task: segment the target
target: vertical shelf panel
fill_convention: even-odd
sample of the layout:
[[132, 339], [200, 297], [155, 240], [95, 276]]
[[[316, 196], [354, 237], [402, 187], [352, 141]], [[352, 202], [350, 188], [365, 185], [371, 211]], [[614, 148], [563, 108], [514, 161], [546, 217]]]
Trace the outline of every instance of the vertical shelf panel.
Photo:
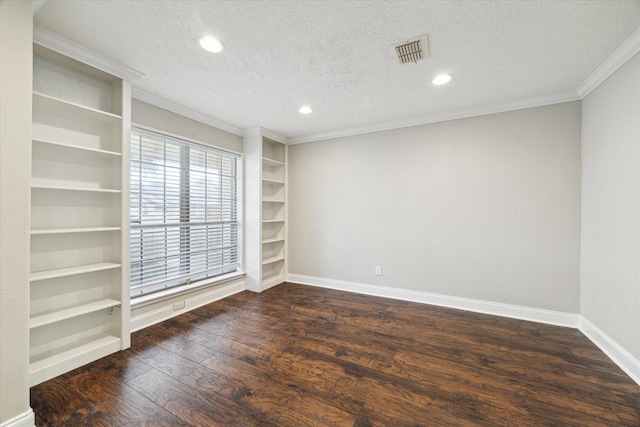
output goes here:
[[266, 136], [269, 132], [258, 127], [245, 132], [245, 151], [244, 156], [245, 166], [246, 212], [245, 221], [246, 243], [245, 254], [246, 285], [249, 290], [260, 292], [285, 281], [286, 275], [286, 218], [287, 186], [286, 179], [287, 145]]
[[32, 174], [31, 209], [30, 354], [30, 384], [34, 385], [111, 353], [129, 346], [128, 259], [125, 248], [128, 243], [128, 134], [130, 127], [130, 84], [121, 79], [36, 44], [34, 50]]
[[262, 145], [262, 224], [263, 238], [261, 258], [262, 267], [261, 288], [266, 289], [285, 281], [286, 271], [286, 171], [287, 149], [286, 145], [263, 136]]

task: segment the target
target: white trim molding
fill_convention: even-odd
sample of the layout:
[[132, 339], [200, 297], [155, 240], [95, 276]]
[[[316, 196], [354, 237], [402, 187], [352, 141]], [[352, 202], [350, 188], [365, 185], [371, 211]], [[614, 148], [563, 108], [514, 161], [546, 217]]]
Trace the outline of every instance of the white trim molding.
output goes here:
[[628, 375], [640, 386], [640, 361], [635, 358], [606, 334], [585, 318], [581, 316], [579, 324], [579, 330], [588, 338]]
[[265, 137], [275, 141], [283, 144], [288, 145], [288, 138], [285, 136], [273, 131], [267, 129], [262, 127], [255, 127], [249, 128], [244, 130], [244, 136], [256, 136]]
[[244, 131], [238, 127], [182, 105], [134, 86], [132, 89], [132, 98], [169, 111], [182, 116], [238, 136], [244, 136]]
[[21, 414], [6, 421], [0, 424], [0, 427], [35, 427], [35, 416], [33, 411], [30, 407], [29, 409]]
[[493, 315], [566, 327], [577, 328], [579, 323], [580, 315], [528, 307], [458, 297], [418, 291], [379, 286], [361, 283], [294, 274], [290, 274], [286, 277], [288, 282], [358, 293], [369, 295], [416, 302]]
[[309, 135], [289, 138], [288, 144], [291, 145], [325, 140], [370, 133], [449, 121], [511, 111], [569, 102], [581, 100], [575, 91], [571, 92], [542, 96], [515, 101], [477, 107], [465, 108], [444, 113], [380, 123], [374, 125], [358, 127], [332, 132]]
[[142, 78], [144, 74], [132, 68], [97, 53], [83, 46], [68, 40], [54, 33], [42, 28], [35, 27], [33, 37], [34, 43], [75, 59], [91, 66], [121, 78], [126, 81], [133, 82]]
[[245, 290], [245, 284], [243, 279], [239, 281], [223, 285], [215, 288], [208, 292], [191, 297], [184, 298], [184, 307], [176, 310], [174, 307], [173, 300], [166, 300], [166, 304], [159, 308], [142, 314], [131, 317], [131, 333], [140, 330], [152, 325], [192, 310], [199, 307], [225, 298]]
[[630, 59], [640, 51], [640, 27], [635, 32], [616, 49], [596, 70], [579, 85], [576, 91], [580, 98], [583, 99]]

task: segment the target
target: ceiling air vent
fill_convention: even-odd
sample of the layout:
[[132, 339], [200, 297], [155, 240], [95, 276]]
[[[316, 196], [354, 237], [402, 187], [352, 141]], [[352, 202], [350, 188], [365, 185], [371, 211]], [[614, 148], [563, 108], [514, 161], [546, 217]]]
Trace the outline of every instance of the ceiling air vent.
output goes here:
[[396, 46], [396, 53], [401, 64], [416, 63], [421, 60], [429, 57], [428, 35], [424, 35], [416, 39], [408, 41], [400, 45]]

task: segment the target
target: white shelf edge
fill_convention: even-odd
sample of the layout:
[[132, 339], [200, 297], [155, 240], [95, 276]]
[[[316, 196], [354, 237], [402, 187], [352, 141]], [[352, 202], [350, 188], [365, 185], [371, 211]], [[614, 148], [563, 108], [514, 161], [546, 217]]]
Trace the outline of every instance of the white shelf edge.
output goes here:
[[105, 111], [89, 107], [52, 96], [40, 92], [34, 91], [33, 96], [34, 105], [45, 106], [48, 104], [57, 104], [62, 107], [68, 109], [80, 111], [93, 115], [93, 116], [102, 118], [103, 120], [114, 121], [122, 120], [122, 116]]
[[281, 200], [270, 198], [262, 198], [263, 203], [264, 202], [277, 203], [285, 203], [285, 200]]
[[30, 281], [32, 282], [76, 275], [113, 269], [120, 268], [122, 264], [114, 263], [97, 263], [95, 264], [90, 264], [72, 267], [57, 269], [47, 270], [30, 274]]
[[275, 180], [267, 178], [262, 178], [262, 182], [264, 182], [272, 184], [278, 184], [285, 185], [285, 182], [280, 180]]
[[120, 305], [121, 301], [105, 298], [79, 305], [44, 314], [34, 316], [29, 319], [29, 328], [32, 329], [58, 322], [101, 310], [106, 309]]
[[122, 227], [88, 227], [86, 228], [80, 228], [58, 229], [47, 229], [31, 230], [30, 234], [33, 235], [60, 234], [79, 233], [105, 232], [106, 231], [120, 231]]
[[284, 261], [286, 257], [282, 256], [276, 256], [278, 257], [274, 257], [262, 260], [262, 266], [274, 263], [280, 261]]
[[86, 147], [70, 144], [53, 141], [37, 138], [33, 138], [32, 141], [38, 143], [56, 146], [71, 149], [84, 151], [92, 153], [100, 154], [108, 156], [122, 157], [122, 153], [111, 151], [98, 149]]
[[275, 165], [281, 166], [285, 166], [285, 163], [266, 157], [262, 157], [263, 162], [269, 163]]
[[73, 191], [84, 192], [107, 193], [112, 194], [117, 194], [121, 193], [121, 190], [115, 189], [87, 188], [81, 187], [76, 187], [60, 186], [52, 185], [32, 184], [31, 187], [32, 189], [47, 190]]
[[264, 239], [262, 240], [262, 244], [278, 242], [282, 241], [283, 242], [286, 240], [283, 238], [272, 238], [270, 239]]
[[78, 345], [72, 346], [50, 356], [41, 358], [36, 361], [29, 364], [29, 387], [33, 386], [59, 375], [63, 373], [115, 352], [121, 349], [121, 339], [115, 336], [106, 334], [101, 334], [84, 340]]
[[262, 223], [276, 223], [280, 222], [284, 223], [286, 221], [283, 219], [273, 219], [269, 220], [262, 220]]

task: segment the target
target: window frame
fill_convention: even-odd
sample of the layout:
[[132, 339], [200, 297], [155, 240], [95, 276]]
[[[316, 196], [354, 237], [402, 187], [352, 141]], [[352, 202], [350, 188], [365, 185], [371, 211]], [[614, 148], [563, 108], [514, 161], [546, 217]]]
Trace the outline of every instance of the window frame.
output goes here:
[[[235, 159], [234, 170], [235, 187], [234, 191], [235, 199], [235, 220], [226, 221], [231, 224], [235, 223], [236, 257], [235, 270], [229, 271], [222, 267], [204, 272], [193, 273], [137, 287], [133, 290], [131, 281], [133, 264], [129, 256], [129, 265], [130, 269], [128, 277], [130, 297], [132, 305], [154, 301], [164, 297], [223, 282], [244, 276], [243, 224], [244, 212], [243, 193], [244, 187], [243, 160], [243, 153], [233, 150], [150, 127], [143, 125], [132, 123], [128, 136], [130, 144], [135, 133], [144, 134], [178, 143], [183, 147], [187, 145], [197, 147]], [[133, 207], [132, 184], [131, 176], [133, 167], [132, 144], [128, 148], [129, 152], [127, 189], [128, 189], [127, 207], [129, 228], [128, 239], [126, 243], [126, 248], [131, 256], [132, 242], [132, 236], [131, 229], [140, 229], [139, 224], [133, 224], [131, 217], [131, 211]], [[181, 202], [190, 196], [181, 193], [180, 198]], [[220, 274], [211, 275], [211, 271], [220, 270]], [[190, 279], [195, 275], [204, 276], [194, 280]], [[181, 210], [181, 221], [183, 212]]]

